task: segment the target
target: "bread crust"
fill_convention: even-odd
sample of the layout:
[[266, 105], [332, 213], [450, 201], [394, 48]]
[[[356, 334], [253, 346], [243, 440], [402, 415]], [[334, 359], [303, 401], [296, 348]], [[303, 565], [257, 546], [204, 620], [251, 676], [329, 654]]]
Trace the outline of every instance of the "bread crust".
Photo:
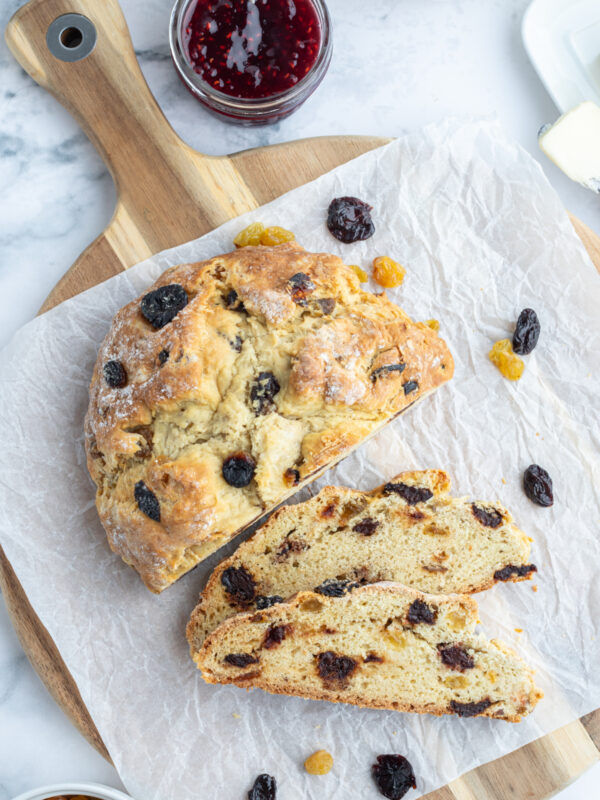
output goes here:
[[[175, 283], [184, 288], [189, 301], [165, 327], [156, 329], [141, 315], [139, 297], [118, 312], [100, 350], [91, 381], [85, 436], [88, 469], [97, 487], [96, 504], [111, 547], [136, 569], [150, 590], [159, 592], [246, 527], [340, 459], [404, 410], [452, 377], [454, 363], [446, 345], [426, 324], [416, 323], [384, 296], [363, 291], [354, 272], [333, 255], [308, 253], [294, 242], [276, 247], [246, 247], [201, 263], [180, 265], [164, 272], [149, 291]], [[233, 488], [222, 478], [223, 459], [239, 451], [247, 452], [257, 461], [253, 481], [244, 488]], [[274, 375], [280, 388], [268, 408], [259, 412], [251, 399], [252, 382], [265, 371]], [[133, 490], [140, 481], [155, 495], [160, 509], [160, 522], [146, 516], [136, 504]], [[108, 386], [102, 370], [109, 360], [121, 363], [128, 377], [125, 387]], [[293, 286], [295, 275], [307, 276], [309, 291], [304, 294]], [[419, 388], [405, 395], [402, 386], [415, 380]], [[388, 369], [399, 362], [406, 365], [401, 371]]]

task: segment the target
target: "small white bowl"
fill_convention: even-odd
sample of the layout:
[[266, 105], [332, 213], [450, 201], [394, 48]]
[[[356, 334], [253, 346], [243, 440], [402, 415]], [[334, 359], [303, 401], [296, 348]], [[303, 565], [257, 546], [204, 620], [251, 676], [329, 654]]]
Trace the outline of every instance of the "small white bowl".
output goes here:
[[110, 787], [92, 783], [75, 783], [73, 784], [59, 784], [43, 787], [26, 792], [13, 799], [16, 800], [48, 800], [51, 798], [62, 795], [84, 795], [99, 800], [133, 800], [130, 796]]

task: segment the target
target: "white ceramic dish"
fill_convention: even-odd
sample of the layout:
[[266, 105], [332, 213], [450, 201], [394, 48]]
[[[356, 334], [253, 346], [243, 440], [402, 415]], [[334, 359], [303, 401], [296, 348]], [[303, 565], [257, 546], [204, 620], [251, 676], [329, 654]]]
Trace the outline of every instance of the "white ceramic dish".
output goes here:
[[59, 784], [43, 787], [29, 791], [18, 796], [13, 800], [48, 800], [51, 798], [62, 795], [75, 795], [79, 794], [100, 800], [133, 800], [130, 796], [110, 787], [92, 783], [75, 783], [71, 784]]
[[522, 24], [522, 36], [526, 51], [543, 84], [561, 112], [565, 112], [582, 102], [590, 99], [600, 105], [600, 0], [534, 0], [525, 13]]

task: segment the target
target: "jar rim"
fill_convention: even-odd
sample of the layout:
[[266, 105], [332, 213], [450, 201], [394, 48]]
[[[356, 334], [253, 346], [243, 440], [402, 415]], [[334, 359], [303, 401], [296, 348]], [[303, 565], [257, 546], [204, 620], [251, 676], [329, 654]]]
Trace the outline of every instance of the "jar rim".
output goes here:
[[228, 114], [243, 116], [267, 115], [276, 112], [282, 103], [291, 103], [302, 98], [306, 91], [309, 95], [322, 79], [330, 63], [332, 51], [331, 24], [330, 15], [324, 0], [310, 0], [318, 15], [321, 33], [318, 56], [306, 75], [297, 83], [282, 91], [263, 98], [240, 98], [229, 95], [213, 87], [201, 78], [199, 74], [193, 69], [185, 53], [180, 33], [182, 22], [191, 4], [198, 0], [176, 0], [171, 13], [169, 29], [169, 40], [172, 57], [177, 71], [189, 90], [210, 106]]

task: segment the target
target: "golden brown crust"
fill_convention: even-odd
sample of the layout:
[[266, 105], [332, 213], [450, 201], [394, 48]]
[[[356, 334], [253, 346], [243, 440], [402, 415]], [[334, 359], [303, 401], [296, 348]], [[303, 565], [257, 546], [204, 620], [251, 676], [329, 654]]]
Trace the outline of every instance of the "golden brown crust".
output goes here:
[[[381, 426], [451, 377], [454, 363], [445, 343], [426, 325], [414, 322], [387, 298], [362, 291], [354, 272], [333, 255], [308, 253], [294, 243], [272, 248], [246, 248], [203, 262], [168, 269], [150, 289], [177, 283], [184, 287], [190, 302], [166, 325], [156, 331], [140, 312], [140, 297], [125, 306], [117, 315], [102, 346], [93, 374], [85, 429], [89, 471], [97, 486], [97, 507], [112, 548], [137, 569], [149, 589], [160, 591], [264, 513], [341, 458]], [[222, 460], [239, 451], [251, 454], [257, 463], [253, 481], [242, 489], [231, 487], [222, 477]], [[280, 387], [270, 406], [258, 415], [250, 397], [252, 382], [263, 372], [273, 373]], [[155, 495], [160, 507], [160, 523], [142, 514], [134, 499], [134, 487], [140, 481]], [[112, 389], [103, 378], [103, 366], [112, 359], [121, 362], [127, 372], [127, 386]], [[297, 292], [290, 278], [302, 272], [314, 286]], [[405, 394], [404, 384], [417, 383], [417, 388]], [[402, 362], [404, 369], [385, 369]]]

